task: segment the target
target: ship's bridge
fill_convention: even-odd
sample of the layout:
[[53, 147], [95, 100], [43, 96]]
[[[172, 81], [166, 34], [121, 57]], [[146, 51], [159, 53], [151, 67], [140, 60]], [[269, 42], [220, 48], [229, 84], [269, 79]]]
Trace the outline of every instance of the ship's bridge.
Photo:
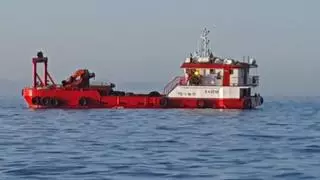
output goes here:
[[[181, 66], [183, 70], [183, 76], [179, 76], [175, 78], [166, 85], [164, 89], [164, 94], [168, 94], [177, 87], [180, 88], [185, 88], [202, 89], [200, 88], [215, 89], [219, 88], [226, 89], [221, 91], [232, 91], [233, 97], [239, 96], [239, 94], [251, 94], [251, 92], [255, 91], [257, 86], [259, 86], [259, 77], [257, 73], [257, 68], [258, 66], [255, 59], [250, 57], [243, 57], [242, 61], [235, 60], [231, 58], [224, 58], [214, 55], [209, 46], [209, 41], [208, 37], [209, 31], [205, 28], [202, 33], [200, 37], [200, 44], [197, 51], [189, 54], [191, 55], [185, 59]], [[225, 98], [225, 94], [220, 96]]]
[[[201, 62], [195, 61], [189, 58], [180, 66], [183, 70], [185, 79], [193, 81], [190, 83], [185, 82], [189, 85], [202, 85], [206, 86], [210, 85], [217, 86], [259, 86], [259, 75], [258, 77], [255, 61], [253, 60], [249, 63], [236, 61], [227, 59], [221, 60], [219, 58], [215, 58], [209, 59], [209, 62]], [[199, 80], [193, 80], [197, 78]]]
[[250, 73], [250, 69], [254, 69], [257, 71], [258, 66], [255, 59], [249, 57], [245, 58], [244, 56], [242, 61], [235, 60], [230, 58], [222, 58], [214, 55], [209, 47], [210, 40], [208, 38], [209, 30], [204, 29], [200, 37], [200, 45], [198, 51], [192, 54], [191, 52], [188, 58], [187, 57], [181, 66], [183, 70], [184, 74], [184, 85], [191, 85], [214, 86], [250, 86], [254, 87], [259, 85], [259, 77], [256, 72], [253, 74]]

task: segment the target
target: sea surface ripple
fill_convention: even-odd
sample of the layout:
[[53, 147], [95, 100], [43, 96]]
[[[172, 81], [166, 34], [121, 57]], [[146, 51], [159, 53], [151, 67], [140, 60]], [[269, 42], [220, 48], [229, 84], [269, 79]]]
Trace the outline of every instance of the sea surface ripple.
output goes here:
[[2, 97], [0, 115], [0, 179], [10, 180], [25, 179], [57, 179], [61, 180], [78, 179], [176, 179], [235, 179], [239, 180], [260, 179], [320, 179], [320, 98], [316, 97], [304, 98], [265, 98], [265, 103], [262, 108], [250, 111], [228, 110], [128, 110], [121, 109], [99, 110], [43, 110], [33, 111], [28, 109], [21, 98]]

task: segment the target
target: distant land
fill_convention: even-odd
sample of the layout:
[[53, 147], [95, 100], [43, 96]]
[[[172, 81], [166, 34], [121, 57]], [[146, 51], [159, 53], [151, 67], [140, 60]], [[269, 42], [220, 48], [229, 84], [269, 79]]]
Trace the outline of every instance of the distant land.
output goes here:
[[135, 92], [148, 93], [152, 91], [157, 91], [161, 93], [162, 93], [164, 88], [167, 83], [167, 82], [131, 82], [124, 82], [122, 83], [116, 84], [116, 88], [117, 90], [121, 90]]
[[[166, 82], [160, 83], [162, 82], [130, 82], [124, 83], [126, 82], [121, 83], [117, 83], [115, 82], [116, 87], [114, 88], [117, 90], [134, 92], [139, 93], [147, 93], [153, 91], [157, 91], [161, 93], [163, 89], [166, 84]], [[31, 85], [31, 81], [30, 80], [24, 81], [22, 80], [16, 81], [4, 79], [0, 79], [1, 86], [0, 93], [1, 96], [21, 96], [21, 90], [25, 87]], [[97, 82], [92, 82], [95, 83], [99, 83]]]
[[[113, 83], [117, 86], [115, 88], [116, 90], [125, 91], [136, 93], [148, 93], [152, 91], [157, 91], [161, 93], [162, 93], [165, 86], [168, 82], [123, 82], [119, 83], [115, 82]], [[31, 84], [31, 80], [16, 80], [16, 81], [4, 79], [0, 79], [1, 87], [0, 92], [0, 96], [12, 96], [16, 97], [17, 96], [21, 96], [21, 90], [26, 86], [30, 86]], [[315, 93], [305, 93], [297, 91], [293, 91], [294, 89], [290, 92], [289, 91], [285, 92], [284, 89], [277, 89], [277, 92], [270, 92], [271, 89], [268, 91], [260, 87], [261, 91], [261, 95], [265, 97], [318, 97], [319, 95]], [[94, 85], [102, 81], [93, 81]]]

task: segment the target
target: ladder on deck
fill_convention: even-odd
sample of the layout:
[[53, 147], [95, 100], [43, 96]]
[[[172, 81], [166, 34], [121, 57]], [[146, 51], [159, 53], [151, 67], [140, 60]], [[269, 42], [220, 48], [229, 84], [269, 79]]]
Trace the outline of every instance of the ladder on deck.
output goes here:
[[167, 84], [164, 89], [164, 94], [167, 95], [177, 86], [181, 84], [181, 80], [184, 80], [184, 77], [178, 76], [177, 76]]

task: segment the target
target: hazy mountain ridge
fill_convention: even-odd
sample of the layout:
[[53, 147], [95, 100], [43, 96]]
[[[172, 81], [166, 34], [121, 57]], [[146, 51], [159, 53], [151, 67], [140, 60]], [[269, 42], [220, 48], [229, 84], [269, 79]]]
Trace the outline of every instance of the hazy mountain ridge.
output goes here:
[[[161, 93], [166, 83], [160, 82], [124, 82], [120, 83], [115, 83], [116, 87], [114, 88], [117, 90], [123, 91], [127, 91], [139, 93], [147, 93], [153, 91], [157, 91]], [[4, 79], [0, 79], [1, 86], [0, 93], [2, 96], [11, 95], [21, 95], [21, 90], [25, 87], [29, 85], [31, 86], [31, 82], [29, 81], [20, 80], [16, 81]], [[94, 82], [96, 84], [101, 81], [98, 81]]]
[[[157, 91], [161, 93], [162, 93], [164, 88], [168, 82], [150, 82], [144, 81], [146, 82], [140, 81], [142, 82], [114, 82], [115, 86], [115, 90], [131, 92], [136, 93], [148, 93], [152, 91]], [[0, 96], [20, 96], [21, 94], [22, 89], [27, 86], [31, 86], [32, 82], [29, 80], [16, 80], [0, 79], [1, 87], [0, 92]], [[279, 98], [280, 97], [287, 98], [300, 97], [298, 98], [305, 97], [319, 97], [319, 95], [315, 93], [306, 93], [291, 91], [293, 92], [285, 92], [283, 89], [282, 92], [273, 92], [273, 93], [262, 88], [260, 88], [261, 90], [261, 95], [265, 97], [275, 97]], [[104, 81], [95, 81], [92, 83], [96, 84], [100, 82], [106, 82]]]

